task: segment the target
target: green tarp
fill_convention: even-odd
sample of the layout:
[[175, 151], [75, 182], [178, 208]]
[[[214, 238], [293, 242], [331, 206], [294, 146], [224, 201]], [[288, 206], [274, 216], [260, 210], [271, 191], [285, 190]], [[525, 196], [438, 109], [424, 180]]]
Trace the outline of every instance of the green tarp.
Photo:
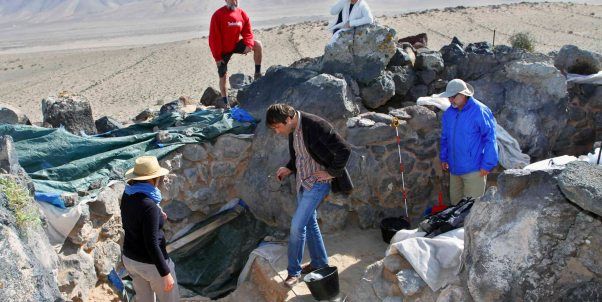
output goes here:
[[[137, 124], [105, 134], [104, 137], [83, 137], [71, 134], [62, 129], [50, 129], [33, 126], [19, 125], [0, 125], [0, 134], [12, 136], [20, 164], [33, 179], [36, 191], [51, 193], [74, 192], [93, 192], [105, 186], [110, 180], [122, 178], [125, 171], [134, 165], [133, 159], [142, 155], [153, 155], [159, 158], [187, 143], [198, 143], [210, 141], [225, 133], [244, 134], [252, 133], [256, 123], [248, 122], [239, 122], [232, 117], [231, 111], [224, 111], [220, 109], [209, 109], [195, 112], [184, 117], [177, 113], [166, 113], [147, 123]], [[172, 139], [162, 144], [158, 144], [155, 139], [157, 129], [165, 130]]]
[[196, 239], [183, 247], [169, 253], [170, 258], [174, 261], [178, 284], [202, 296], [214, 299], [225, 296], [236, 289], [238, 276], [245, 265], [249, 255], [257, 246], [265, 236], [272, 235], [276, 232], [275, 228], [271, 227], [257, 219], [253, 215], [243, 202], [239, 201], [235, 208], [217, 214], [195, 225], [187, 234], [205, 226], [234, 210], [236, 207], [243, 210], [237, 217], [213, 231]]

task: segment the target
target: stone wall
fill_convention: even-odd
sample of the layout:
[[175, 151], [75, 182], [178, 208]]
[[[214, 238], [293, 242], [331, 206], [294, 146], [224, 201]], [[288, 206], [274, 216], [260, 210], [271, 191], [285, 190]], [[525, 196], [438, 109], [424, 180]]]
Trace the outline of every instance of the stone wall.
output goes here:
[[555, 154], [566, 154], [578, 156], [592, 152], [594, 141], [602, 141], [602, 85], [588, 84], [580, 84], [570, 83], [568, 86], [569, 97], [567, 110], [568, 112], [568, 119], [565, 127], [563, 128], [559, 138], [554, 148]]
[[189, 224], [198, 222], [215, 213], [222, 206], [233, 198], [238, 198], [242, 195], [239, 184], [248, 165], [251, 155], [250, 151], [253, 135], [239, 135], [227, 134], [219, 137], [214, 143], [192, 144], [185, 145], [161, 160], [162, 165], [170, 170], [170, 174], [164, 177], [161, 187], [163, 199], [161, 204], [168, 217], [169, 222], [166, 226], [166, 235], [168, 239], [180, 229]]

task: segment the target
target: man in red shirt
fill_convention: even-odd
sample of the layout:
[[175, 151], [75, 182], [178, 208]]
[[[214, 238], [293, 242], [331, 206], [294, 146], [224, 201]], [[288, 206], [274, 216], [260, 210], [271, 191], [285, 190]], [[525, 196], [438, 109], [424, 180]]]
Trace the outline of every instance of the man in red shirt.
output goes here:
[[213, 56], [216, 62], [218, 70], [220, 91], [225, 104], [228, 105], [226, 86], [227, 76], [227, 65], [233, 53], [246, 54], [252, 51], [254, 52], [255, 71], [255, 79], [261, 77], [262, 46], [261, 42], [254, 39], [250, 21], [248, 16], [245, 11], [238, 7], [238, 0], [225, 0], [226, 5], [217, 10], [213, 15], [211, 19], [209, 37], [209, 45]]

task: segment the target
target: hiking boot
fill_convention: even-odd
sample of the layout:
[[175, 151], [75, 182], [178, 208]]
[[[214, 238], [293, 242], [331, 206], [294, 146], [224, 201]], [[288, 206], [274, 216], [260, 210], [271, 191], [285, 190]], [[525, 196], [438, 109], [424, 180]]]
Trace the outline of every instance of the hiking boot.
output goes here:
[[262, 77], [262, 74], [260, 73], [255, 73], [254, 76], [254, 80], [257, 80]]
[[299, 281], [299, 277], [298, 276], [294, 276], [288, 275], [285, 281], [284, 280], [284, 285], [289, 288], [293, 288]]
[[308, 264], [303, 266], [302, 265], [301, 274], [308, 274], [315, 270], [317, 270], [317, 268], [314, 268], [314, 267], [310, 265], [312, 264]]

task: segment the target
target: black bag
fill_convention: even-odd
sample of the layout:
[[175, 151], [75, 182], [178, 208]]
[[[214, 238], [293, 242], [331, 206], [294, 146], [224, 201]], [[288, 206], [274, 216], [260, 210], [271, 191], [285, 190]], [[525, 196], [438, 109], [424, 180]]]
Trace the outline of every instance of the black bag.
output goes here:
[[440, 212], [430, 216], [420, 223], [420, 228], [428, 234], [424, 237], [432, 238], [438, 235], [463, 226], [464, 221], [466, 217], [470, 212], [470, 210], [475, 200], [470, 197], [462, 199], [457, 205], [448, 208]]

